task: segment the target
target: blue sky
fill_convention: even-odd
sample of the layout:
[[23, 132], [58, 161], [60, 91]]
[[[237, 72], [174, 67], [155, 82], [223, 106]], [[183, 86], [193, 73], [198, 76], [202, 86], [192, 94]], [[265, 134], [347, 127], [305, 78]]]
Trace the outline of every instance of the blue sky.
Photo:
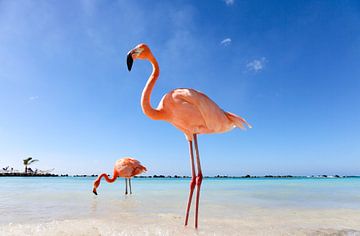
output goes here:
[[246, 1], [233, 0], [193, 1], [19, 1], [2, 0], [0, 7], [0, 167], [9, 165], [22, 170], [22, 159], [30, 155], [40, 160], [33, 168], [46, 169], [55, 168], [56, 173], [85, 174], [111, 172], [116, 159], [129, 155], [138, 159], [149, 168], [148, 174], [190, 174], [187, 143], [182, 133], [163, 121], [152, 121], [142, 114], [140, 103], [141, 92], [151, 71], [150, 63], [143, 61], [135, 61], [131, 74], [127, 70], [125, 61], [127, 52], [139, 43], [144, 42], [150, 46], [160, 65], [161, 74], [151, 97], [155, 107], [163, 94], [177, 87], [191, 87], [204, 92], [225, 110], [241, 115], [255, 127], [244, 132], [237, 129], [225, 134], [201, 135], [199, 141], [202, 164], [205, 175], [227, 174], [240, 175], [291, 174], [295, 175], [328, 174], [360, 175], [360, 5], [358, 1]]

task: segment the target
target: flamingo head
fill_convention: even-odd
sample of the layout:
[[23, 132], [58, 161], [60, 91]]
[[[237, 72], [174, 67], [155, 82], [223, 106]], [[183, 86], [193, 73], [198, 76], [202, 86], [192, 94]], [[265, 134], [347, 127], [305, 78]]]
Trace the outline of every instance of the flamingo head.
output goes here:
[[96, 190], [100, 184], [100, 179], [99, 179], [94, 182], [93, 191], [94, 194], [97, 195], [97, 191]]
[[142, 43], [142, 44], [137, 45], [134, 49], [130, 50], [127, 55], [127, 63], [128, 69], [130, 72], [133, 64], [133, 61], [137, 59], [144, 59], [148, 58], [149, 54], [151, 54], [151, 52], [148, 46], [147, 45]]

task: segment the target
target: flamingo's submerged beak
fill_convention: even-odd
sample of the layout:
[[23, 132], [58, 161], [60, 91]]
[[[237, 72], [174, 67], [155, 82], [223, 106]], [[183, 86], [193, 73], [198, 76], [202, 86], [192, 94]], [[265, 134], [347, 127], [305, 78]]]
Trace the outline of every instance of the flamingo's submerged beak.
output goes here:
[[127, 66], [129, 71], [131, 71], [132, 66], [133, 64], [132, 51], [130, 51], [127, 55]]
[[96, 195], [98, 195], [95, 187], [93, 189], [93, 193]]

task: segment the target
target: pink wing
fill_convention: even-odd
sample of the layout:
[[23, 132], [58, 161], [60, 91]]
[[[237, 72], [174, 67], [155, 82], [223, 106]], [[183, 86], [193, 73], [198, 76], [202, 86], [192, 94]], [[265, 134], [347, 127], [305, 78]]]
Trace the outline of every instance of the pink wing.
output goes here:
[[176, 89], [167, 94], [163, 99], [163, 103], [164, 109], [169, 110], [171, 114], [171, 120], [170, 122], [188, 134], [197, 133], [215, 133], [228, 131], [233, 126], [221, 108], [206, 95], [193, 89], [188, 89], [182, 88], [180, 89]]
[[131, 158], [127, 157], [129, 158], [123, 158], [117, 161], [115, 165], [115, 167], [121, 177], [132, 177], [132, 176], [140, 174], [146, 171], [147, 170], [146, 167], [142, 166], [140, 162], [138, 160]]
[[176, 127], [185, 133], [189, 140], [191, 140], [192, 134], [217, 133], [227, 132], [228, 131], [235, 127], [244, 128], [244, 124], [248, 125], [246, 121], [241, 117], [231, 113], [225, 112], [213, 101], [203, 93], [193, 89], [179, 88], [181, 89], [176, 89], [166, 94], [160, 102], [158, 109], [163, 111], [168, 117], [167, 121], [171, 123]]

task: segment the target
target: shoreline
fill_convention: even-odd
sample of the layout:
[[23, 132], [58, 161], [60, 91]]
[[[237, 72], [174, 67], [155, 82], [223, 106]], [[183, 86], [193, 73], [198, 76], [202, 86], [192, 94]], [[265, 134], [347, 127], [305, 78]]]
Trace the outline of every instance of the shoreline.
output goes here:
[[36, 174], [20, 173], [0, 173], [0, 177], [63, 177], [66, 175], [49, 174], [50, 173], [46, 174]]
[[[307, 178], [322, 178], [326, 179], [349, 178], [360, 178], [360, 176], [352, 175], [343, 175], [345, 176], [337, 175], [318, 175], [304, 176], [282, 175], [276, 175], [254, 176], [249, 175], [241, 176], [231, 176], [221, 175], [217, 175], [215, 176], [204, 176], [205, 180], [206, 178], [227, 179], [245, 179], [268, 178], [278, 179]], [[54, 174], [37, 174], [15, 173], [0, 173], [0, 177], [97, 177], [99, 176], [94, 174], [92, 175], [84, 175]], [[152, 178], [157, 179], [164, 178], [185, 179], [189, 179], [192, 177], [188, 176], [180, 176], [176, 175], [172, 176], [168, 175], [167, 176], [163, 175], [151, 175], [153, 176], [147, 175], [149, 176], [135, 176], [132, 178]]]
[[133, 195], [124, 195], [125, 186], [123, 181], [117, 181], [113, 185], [102, 183], [99, 195], [95, 196], [91, 191], [94, 177], [42, 178], [6, 177], [1, 179], [2, 189], [0, 196], [2, 216], [0, 220], [0, 235], [34, 235], [38, 236], [57, 235], [146, 235], [169, 235], [176, 236], [192, 235], [196, 236], [205, 235], [349, 235], [360, 233], [360, 207], [359, 203], [360, 189], [360, 178], [285, 178], [281, 179], [271, 178], [209, 178], [205, 180], [201, 194], [201, 214], [199, 231], [194, 230], [193, 214], [190, 215], [189, 227], [183, 227], [184, 215], [190, 179], [182, 178], [134, 178]]

